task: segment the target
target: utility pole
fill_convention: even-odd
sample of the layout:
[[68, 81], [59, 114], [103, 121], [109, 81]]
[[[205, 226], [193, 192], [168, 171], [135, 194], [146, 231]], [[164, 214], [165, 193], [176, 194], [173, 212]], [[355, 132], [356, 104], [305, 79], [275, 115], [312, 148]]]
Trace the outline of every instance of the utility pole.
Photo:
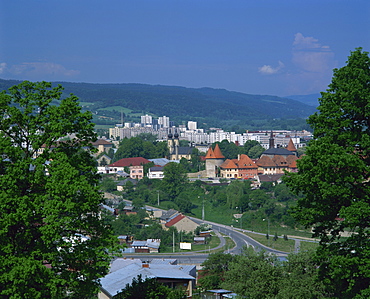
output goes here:
[[203, 200], [202, 213], [202, 220], [204, 223], [204, 215], [205, 217], [204, 213], [205, 215], [204, 206], [204, 198], [203, 196]]
[[159, 190], [157, 190], [157, 194], [158, 198], [157, 196], [158, 200], [158, 207], [160, 205], [159, 192]]
[[175, 252], [175, 235], [173, 230], [173, 252]]

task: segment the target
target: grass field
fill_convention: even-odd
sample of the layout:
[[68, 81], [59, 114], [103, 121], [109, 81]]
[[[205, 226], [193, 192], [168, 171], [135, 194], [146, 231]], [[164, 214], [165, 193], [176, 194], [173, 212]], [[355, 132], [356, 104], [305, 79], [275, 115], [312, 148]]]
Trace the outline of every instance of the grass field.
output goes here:
[[130, 114], [132, 110], [124, 107], [122, 106], [108, 106], [110, 107], [101, 108], [97, 110], [110, 111], [117, 111], [122, 112], [126, 114]]
[[[212, 252], [212, 249], [215, 248], [220, 245], [220, 239], [213, 233], [212, 232], [212, 237], [209, 239], [207, 244], [192, 244], [192, 247], [190, 251], [193, 251], [207, 250], [211, 252]], [[173, 246], [168, 246], [164, 248], [161, 248], [161, 253], [183, 252], [186, 252], [190, 250], [181, 250], [180, 247], [179, 243], [175, 243], [175, 248], [171, 247]]]

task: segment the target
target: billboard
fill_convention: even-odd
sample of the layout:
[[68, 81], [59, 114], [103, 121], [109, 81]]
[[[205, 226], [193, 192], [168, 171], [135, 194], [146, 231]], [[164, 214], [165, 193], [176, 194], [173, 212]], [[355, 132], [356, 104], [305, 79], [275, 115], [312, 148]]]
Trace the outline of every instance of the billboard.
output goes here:
[[191, 250], [191, 243], [185, 242], [180, 242], [180, 249], [189, 250]]

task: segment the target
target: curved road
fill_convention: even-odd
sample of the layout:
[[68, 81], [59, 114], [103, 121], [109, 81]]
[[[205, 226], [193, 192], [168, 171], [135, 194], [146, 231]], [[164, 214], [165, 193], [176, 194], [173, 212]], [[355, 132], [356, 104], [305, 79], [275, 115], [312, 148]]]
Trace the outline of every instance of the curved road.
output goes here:
[[[224, 238], [221, 234], [227, 235], [235, 242], [236, 246], [233, 248], [229, 248], [224, 251], [225, 253], [236, 254], [241, 254], [244, 246], [252, 246], [256, 251], [263, 250], [268, 253], [273, 254], [279, 257], [286, 257], [288, 253], [276, 250], [263, 245], [250, 237], [241, 232], [241, 230], [233, 227], [202, 220], [193, 217], [189, 217], [190, 219], [199, 224], [204, 223], [212, 225], [212, 230], [220, 237], [221, 241], [220, 245], [216, 248], [222, 248], [226, 243]], [[125, 257], [132, 258], [139, 258], [143, 260], [151, 260], [155, 258], [172, 259], [177, 259], [179, 264], [195, 264], [199, 265], [205, 261], [208, 257], [209, 253], [209, 249], [193, 252], [168, 253], [142, 254], [124, 254]]]
[[[287, 256], [288, 253], [273, 249], [263, 245], [240, 231], [245, 231], [243, 230], [229, 226], [219, 224], [207, 221], [203, 221], [204, 223], [211, 224], [213, 230], [229, 236], [234, 241], [236, 245], [234, 248], [227, 250], [228, 253], [235, 254], [241, 254], [244, 246], [252, 246], [255, 250], [259, 251], [260, 250], [264, 250], [269, 253], [278, 256]], [[190, 217], [194, 222], [199, 223], [203, 223], [201, 220], [194, 218]]]

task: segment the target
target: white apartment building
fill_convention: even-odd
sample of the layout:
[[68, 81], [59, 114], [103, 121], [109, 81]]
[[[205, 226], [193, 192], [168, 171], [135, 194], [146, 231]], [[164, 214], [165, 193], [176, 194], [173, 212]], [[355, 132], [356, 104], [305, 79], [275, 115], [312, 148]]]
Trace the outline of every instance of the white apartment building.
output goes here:
[[143, 126], [152, 125], [153, 121], [152, 118], [153, 117], [147, 114], [143, 116], [141, 116], [141, 123]]
[[188, 126], [187, 124], [188, 130], [197, 130], [197, 122], [193, 121], [188, 121]]
[[[186, 126], [180, 124], [176, 131], [180, 133], [180, 139], [189, 141], [196, 144], [210, 144], [216, 142], [221, 142], [224, 140], [243, 146], [248, 140], [254, 140], [260, 143], [265, 149], [269, 149], [271, 135], [271, 131], [259, 131], [247, 132], [242, 134], [238, 134], [234, 132], [226, 132], [219, 128], [210, 128], [215, 131], [210, 133], [205, 133], [203, 129], [198, 129], [196, 121], [188, 121]], [[158, 127], [157, 124], [157, 119], [153, 119], [153, 117], [147, 114], [142, 116], [141, 117], [141, 123], [125, 123], [123, 128], [121, 124], [109, 129], [109, 137], [113, 139], [121, 139], [134, 137], [142, 133], [150, 133], [157, 136], [157, 140], [166, 140], [168, 135], [168, 130], [171, 124], [169, 117], [164, 116], [158, 118]], [[304, 147], [306, 143], [301, 143], [301, 138], [309, 140], [312, 133], [305, 131], [274, 130], [273, 133], [275, 147], [286, 147], [291, 139], [296, 148]]]
[[158, 119], [158, 123], [160, 126], [161, 124], [163, 128], [168, 128], [170, 126], [170, 122], [169, 117], [163, 116], [164, 117], [159, 117]]

